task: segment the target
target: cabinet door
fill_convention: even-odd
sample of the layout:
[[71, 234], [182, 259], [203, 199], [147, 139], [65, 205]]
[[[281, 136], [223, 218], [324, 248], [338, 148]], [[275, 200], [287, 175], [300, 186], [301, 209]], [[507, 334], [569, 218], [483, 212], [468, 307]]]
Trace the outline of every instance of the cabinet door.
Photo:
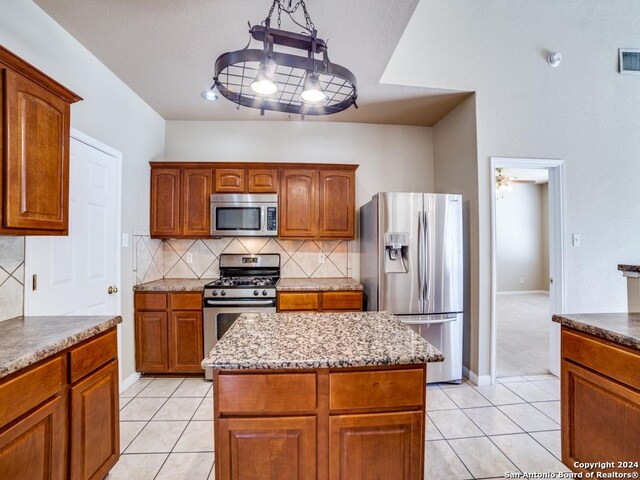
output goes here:
[[219, 193], [245, 193], [245, 170], [241, 168], [228, 168], [226, 169], [215, 169], [215, 190]]
[[[567, 361], [562, 360], [562, 459], [565, 465], [572, 466], [579, 462], [611, 462], [636, 460], [640, 459], [640, 442], [638, 437], [640, 430], [640, 392]], [[620, 471], [616, 468], [602, 471]]]
[[317, 170], [285, 169], [282, 174], [282, 179], [280, 187], [279, 228], [278, 236], [282, 238], [313, 238], [316, 234], [318, 174]]
[[399, 413], [353, 415], [331, 416], [330, 421], [330, 453], [330, 480], [374, 479], [399, 480], [423, 480], [423, 442], [422, 433], [424, 412]]
[[353, 239], [355, 234], [354, 225], [355, 201], [355, 172], [342, 170], [319, 170], [319, 223], [317, 237], [325, 238]]
[[167, 237], [174, 238], [180, 236], [181, 171], [177, 168], [153, 168], [151, 171], [151, 200], [150, 209], [151, 213], [150, 224], [150, 228], [151, 236], [158, 237]]
[[278, 189], [278, 174], [276, 169], [248, 169], [248, 193], [277, 193]]
[[169, 368], [168, 357], [167, 330], [167, 312], [142, 312], [138, 311], [136, 315], [136, 356], [137, 370], [142, 372], [151, 371], [165, 371]]
[[72, 386], [71, 390], [70, 453], [70, 478], [77, 479], [102, 479], [116, 463], [119, 457], [120, 448], [119, 441], [119, 429], [118, 364], [116, 359], [109, 364]]
[[56, 397], [38, 408], [30, 414], [11, 427], [0, 432], [0, 478], [16, 480], [61, 480], [65, 478], [66, 462], [66, 450], [64, 402], [60, 397]]
[[6, 125], [3, 129], [7, 143], [4, 170], [4, 196], [3, 226], [9, 228], [58, 231], [65, 232], [68, 227], [69, 149], [69, 104], [46, 89], [8, 69], [4, 73]]
[[225, 418], [219, 420], [219, 429], [216, 433], [216, 479], [221, 480], [256, 480], [260, 479], [271, 480], [311, 480], [316, 478], [316, 417], [276, 417], [274, 418]]
[[202, 311], [172, 311], [169, 329], [169, 347], [170, 353], [169, 358], [170, 366], [170, 370], [174, 372], [202, 372], [201, 362], [203, 358], [203, 338]]
[[320, 307], [320, 294], [313, 292], [300, 293], [278, 292], [277, 295], [278, 312], [293, 311], [319, 311]]
[[183, 202], [182, 211], [182, 226], [181, 235], [185, 237], [206, 237], [210, 236], [210, 198], [212, 187], [212, 171], [209, 169], [184, 169], [182, 175], [182, 198]]

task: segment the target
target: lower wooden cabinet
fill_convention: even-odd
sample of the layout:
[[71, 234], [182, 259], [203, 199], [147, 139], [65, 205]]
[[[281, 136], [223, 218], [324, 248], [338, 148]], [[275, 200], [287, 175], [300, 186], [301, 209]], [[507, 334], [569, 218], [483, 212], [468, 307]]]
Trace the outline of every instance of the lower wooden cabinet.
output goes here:
[[561, 394], [562, 422], [562, 459], [564, 464], [576, 471], [588, 472], [578, 466], [595, 462], [613, 462], [614, 468], [597, 470], [601, 472], [632, 472], [637, 470], [619, 468], [616, 463], [640, 460], [640, 353], [636, 350], [621, 346], [597, 337], [562, 327], [562, 334]]
[[204, 373], [201, 364], [203, 357], [202, 293], [147, 293], [137, 292], [135, 296], [135, 321], [136, 371], [147, 373]]
[[277, 306], [278, 312], [291, 312], [298, 311], [319, 312], [362, 311], [363, 299], [361, 291], [321, 291], [319, 292], [278, 292], [277, 297]]
[[402, 413], [392, 413], [331, 416], [329, 432], [330, 440], [330, 480], [345, 480], [375, 478], [390, 480], [409, 480], [421, 478], [423, 429], [422, 412], [406, 412]]
[[276, 479], [319, 480], [422, 480], [424, 468], [426, 365], [399, 367], [345, 368], [267, 372], [263, 370], [239, 371], [214, 371], [214, 393], [215, 467], [217, 480], [271, 480]]
[[34, 410], [17, 423], [6, 429], [0, 431], [0, 478], [16, 480], [63, 480], [66, 476], [66, 445], [65, 438], [66, 422], [65, 405], [64, 401], [60, 396], [56, 396]]
[[311, 480], [316, 478], [316, 417], [300, 417], [252, 418], [233, 418], [221, 419], [219, 423], [219, 438], [227, 439], [218, 445], [220, 462], [217, 479], [251, 480], [261, 479]]
[[71, 478], [78, 479], [103, 479], [119, 459], [119, 421], [118, 400], [119, 386], [117, 361], [113, 360], [109, 364], [75, 384], [71, 388], [71, 416], [70, 420], [71, 430], [70, 456], [71, 460]]
[[120, 454], [119, 433], [119, 391], [116, 328], [0, 380], [0, 479], [24, 480], [103, 479], [117, 462]]

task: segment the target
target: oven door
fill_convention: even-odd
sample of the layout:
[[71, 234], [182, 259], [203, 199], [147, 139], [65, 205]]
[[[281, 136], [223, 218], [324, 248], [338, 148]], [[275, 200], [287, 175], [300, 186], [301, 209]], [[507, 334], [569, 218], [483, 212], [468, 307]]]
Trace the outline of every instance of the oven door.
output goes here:
[[[224, 303], [231, 304], [232, 302], [215, 300], [210, 298], [205, 298], [203, 325], [204, 347], [204, 357], [206, 357], [214, 346], [222, 337], [240, 315], [244, 313], [276, 313], [276, 307], [272, 299], [260, 301], [251, 300], [244, 302], [234, 302], [233, 306], [215, 305], [207, 305], [213, 303], [217, 304]], [[211, 369], [205, 369], [205, 375], [207, 379], [212, 379], [212, 374]], [[245, 302], [247, 305], [240, 305]]]

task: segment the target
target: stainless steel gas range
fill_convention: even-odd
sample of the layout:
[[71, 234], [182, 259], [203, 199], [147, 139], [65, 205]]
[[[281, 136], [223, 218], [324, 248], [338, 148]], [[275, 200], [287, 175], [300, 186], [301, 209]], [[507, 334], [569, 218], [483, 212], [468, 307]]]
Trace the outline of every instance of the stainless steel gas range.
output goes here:
[[[221, 254], [220, 259], [220, 278], [208, 284], [204, 288], [203, 310], [204, 314], [204, 357], [208, 354], [212, 348], [242, 313], [262, 312], [267, 313], [276, 311], [276, 285], [280, 276], [280, 254], [243, 255], [239, 254]], [[207, 379], [212, 379], [212, 373], [209, 369], [205, 374]]]

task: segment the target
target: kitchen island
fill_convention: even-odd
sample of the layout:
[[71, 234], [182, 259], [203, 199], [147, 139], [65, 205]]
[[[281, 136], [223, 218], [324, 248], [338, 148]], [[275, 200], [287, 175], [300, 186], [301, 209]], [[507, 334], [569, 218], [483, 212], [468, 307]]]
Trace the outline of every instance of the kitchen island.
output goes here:
[[562, 360], [561, 364], [562, 462], [576, 472], [606, 473], [621, 472], [629, 475], [638, 471], [640, 456], [640, 313], [606, 313], [602, 314], [556, 315], [553, 320], [562, 325], [561, 338]]
[[331, 479], [360, 479], [417, 480], [423, 478], [424, 467], [426, 363], [444, 361], [442, 354], [409, 329], [394, 316], [385, 312], [346, 313], [264, 314], [243, 314], [202, 362], [203, 368], [214, 368], [214, 414], [216, 479], [244, 478]]

